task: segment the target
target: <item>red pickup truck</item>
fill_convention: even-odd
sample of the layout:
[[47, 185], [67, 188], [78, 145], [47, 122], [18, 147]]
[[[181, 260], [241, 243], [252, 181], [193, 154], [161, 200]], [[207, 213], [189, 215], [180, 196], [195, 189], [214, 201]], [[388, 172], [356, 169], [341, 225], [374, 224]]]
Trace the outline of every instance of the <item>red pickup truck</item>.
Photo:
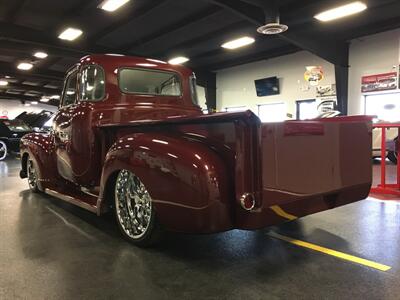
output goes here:
[[175, 66], [156, 60], [124, 56], [91, 55], [85, 57], [67, 73], [59, 110], [54, 119], [53, 130], [49, 133], [30, 133], [21, 140], [21, 178], [28, 178], [29, 187], [34, 192], [40, 191], [69, 202], [100, 215], [108, 211], [113, 211], [123, 236], [137, 245], [150, 245], [160, 238], [163, 230], [196, 233], [210, 233], [235, 229], [257, 229], [336, 207], [366, 198], [371, 184], [371, 120], [363, 116], [263, 124], [253, 112], [203, 114], [197, 102], [195, 77], [192, 71], [182, 66]]

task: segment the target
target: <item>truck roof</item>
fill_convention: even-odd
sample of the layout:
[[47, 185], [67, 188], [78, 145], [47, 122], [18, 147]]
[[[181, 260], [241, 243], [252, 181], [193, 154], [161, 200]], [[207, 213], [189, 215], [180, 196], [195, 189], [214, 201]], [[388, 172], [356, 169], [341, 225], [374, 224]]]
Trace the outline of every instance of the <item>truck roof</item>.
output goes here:
[[93, 55], [88, 55], [80, 59], [80, 64], [83, 65], [96, 63], [104, 67], [109, 70], [112, 69], [112, 70], [117, 69], [123, 67], [134, 67], [156, 69], [167, 71], [171, 71], [179, 73], [185, 76], [189, 76], [194, 72], [190, 69], [181, 65], [172, 65], [166, 62], [159, 60], [151, 58], [140, 57], [123, 55], [117, 54], [91, 54]]

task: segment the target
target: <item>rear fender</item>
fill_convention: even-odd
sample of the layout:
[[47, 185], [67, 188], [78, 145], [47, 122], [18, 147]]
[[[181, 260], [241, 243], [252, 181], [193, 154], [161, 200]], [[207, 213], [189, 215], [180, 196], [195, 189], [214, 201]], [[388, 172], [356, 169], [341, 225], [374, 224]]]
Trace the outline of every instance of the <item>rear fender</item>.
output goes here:
[[152, 198], [156, 213], [160, 222], [167, 228], [171, 230], [189, 232], [213, 232], [232, 229], [232, 209], [230, 199], [234, 198], [228, 177], [226, 165], [214, 150], [210, 149], [205, 143], [191, 140], [182, 135], [167, 135], [159, 133], [142, 133], [124, 136], [111, 147], [106, 157], [102, 174], [100, 195], [98, 207], [102, 213], [111, 203], [106, 203], [112, 198], [115, 179], [118, 172], [123, 169], [131, 171], [144, 183]]

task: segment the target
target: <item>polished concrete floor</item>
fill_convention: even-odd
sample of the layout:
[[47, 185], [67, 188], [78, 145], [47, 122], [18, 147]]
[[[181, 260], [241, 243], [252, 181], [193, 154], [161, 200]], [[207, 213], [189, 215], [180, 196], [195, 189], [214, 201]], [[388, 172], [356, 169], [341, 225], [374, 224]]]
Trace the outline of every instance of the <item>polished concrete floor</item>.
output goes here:
[[[120, 238], [116, 225], [111, 217], [97, 217], [88, 212], [45, 195], [33, 194], [27, 190], [27, 182], [18, 178], [19, 162], [14, 157], [0, 163], [0, 299], [400, 299], [400, 203], [395, 201], [385, 202], [369, 199], [340, 208], [306, 217], [300, 220], [258, 232], [234, 231], [213, 235], [200, 235], [168, 234], [166, 241], [154, 249], [142, 249], [134, 247]], [[390, 270], [385, 272], [307, 249], [270, 237], [271, 231], [390, 266]]]

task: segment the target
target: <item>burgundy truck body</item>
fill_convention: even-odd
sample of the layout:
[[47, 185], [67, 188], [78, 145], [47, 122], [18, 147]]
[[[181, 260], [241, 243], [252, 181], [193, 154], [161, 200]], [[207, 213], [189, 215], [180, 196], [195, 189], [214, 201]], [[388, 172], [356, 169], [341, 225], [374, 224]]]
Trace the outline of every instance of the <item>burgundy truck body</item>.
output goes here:
[[[93, 55], [82, 58], [80, 63], [70, 70], [67, 76], [79, 75], [75, 102], [64, 107], [62, 102], [54, 120], [53, 131], [49, 134], [30, 134], [24, 137], [21, 143], [22, 170], [21, 177], [27, 177], [28, 160], [34, 162], [37, 179], [37, 189], [77, 205], [101, 215], [112, 207], [116, 189], [116, 178], [121, 170], [127, 170], [139, 178], [149, 193], [157, 220], [165, 229], [183, 232], [206, 233], [225, 231], [235, 228], [246, 229], [257, 229], [367, 198], [371, 183], [371, 120], [367, 117], [342, 117], [309, 121], [291, 121], [279, 123], [262, 123], [252, 112], [203, 114], [199, 106], [193, 102], [194, 96], [191, 88], [192, 72], [186, 68], [148, 59], [123, 56]], [[181, 94], [176, 96], [156, 95], [145, 93], [128, 93], [119, 87], [120, 74], [123, 69], [152, 70], [176, 74], [180, 80]], [[87, 66], [95, 66], [104, 71], [104, 97], [95, 101], [79, 99]], [[64, 87], [64, 98], [69, 91]]]

